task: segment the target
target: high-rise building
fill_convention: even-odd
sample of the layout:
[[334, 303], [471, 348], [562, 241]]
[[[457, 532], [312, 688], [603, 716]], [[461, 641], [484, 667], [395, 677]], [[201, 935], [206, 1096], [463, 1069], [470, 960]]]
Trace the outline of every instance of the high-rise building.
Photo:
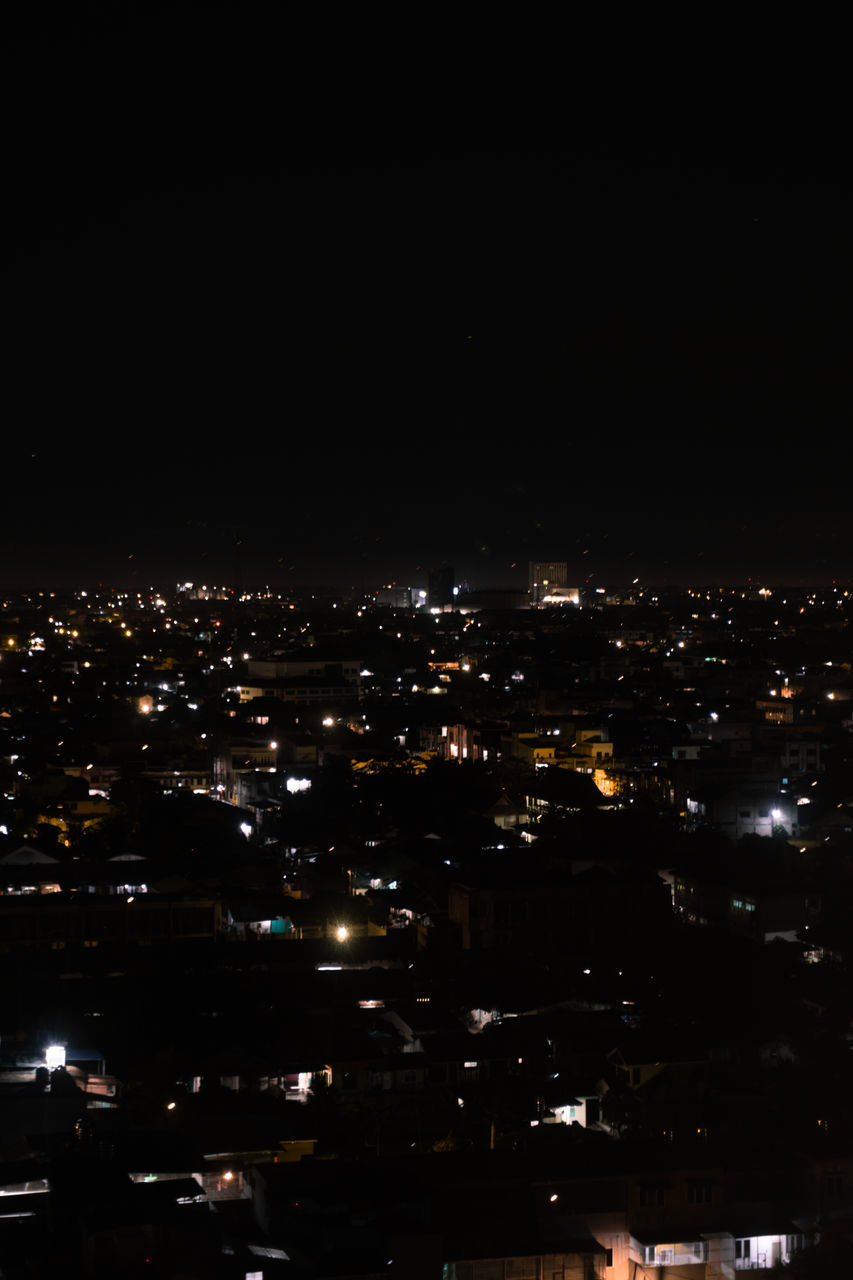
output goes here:
[[428, 576], [428, 607], [441, 609], [450, 606], [453, 602], [455, 592], [454, 581], [454, 569], [448, 565], [437, 569], [430, 569]]
[[531, 604], [537, 605], [542, 601], [543, 597], [552, 593], [551, 589], [555, 587], [566, 587], [568, 579], [568, 569], [567, 562], [531, 562], [529, 564], [529, 595]]

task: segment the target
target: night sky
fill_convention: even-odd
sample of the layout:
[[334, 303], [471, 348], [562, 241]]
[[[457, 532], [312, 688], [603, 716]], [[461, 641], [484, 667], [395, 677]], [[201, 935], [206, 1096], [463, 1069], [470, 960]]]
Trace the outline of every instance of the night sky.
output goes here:
[[46, 32], [34, 26], [13, 31], [10, 77], [18, 108], [6, 168], [9, 339], [5, 349], [3, 584], [242, 580], [375, 586], [390, 579], [423, 583], [427, 567], [446, 559], [474, 586], [525, 582], [528, 558], [567, 558], [575, 580], [848, 579], [853, 573], [850, 310], [853, 263], [849, 194], [830, 175], [798, 167], [707, 166], [695, 152], [652, 164], [639, 155], [607, 159], [588, 145], [550, 151], [519, 131], [504, 140], [465, 129], [407, 129], [389, 106], [382, 131], [360, 128], [342, 91], [331, 109], [322, 85], [308, 98], [289, 82], [300, 59], [282, 35], [278, 78], [270, 75], [272, 33], [240, 24], [239, 10], [152, 10]]

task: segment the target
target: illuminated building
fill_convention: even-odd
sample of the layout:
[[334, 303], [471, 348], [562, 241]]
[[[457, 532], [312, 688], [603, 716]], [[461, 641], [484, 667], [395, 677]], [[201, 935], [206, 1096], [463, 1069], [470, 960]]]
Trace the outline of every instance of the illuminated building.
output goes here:
[[579, 594], [576, 588], [568, 588], [568, 567], [566, 562], [531, 562], [529, 564], [529, 586], [528, 591], [530, 602], [534, 606], [546, 603], [579, 603]]

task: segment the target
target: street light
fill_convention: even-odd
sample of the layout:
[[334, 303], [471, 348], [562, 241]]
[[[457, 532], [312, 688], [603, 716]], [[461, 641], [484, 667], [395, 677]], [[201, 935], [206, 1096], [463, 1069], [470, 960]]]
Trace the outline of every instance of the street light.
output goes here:
[[59, 1068], [64, 1068], [66, 1061], [66, 1050], [64, 1045], [53, 1044], [46, 1047], [45, 1055], [45, 1064], [48, 1069], [52, 1071]]

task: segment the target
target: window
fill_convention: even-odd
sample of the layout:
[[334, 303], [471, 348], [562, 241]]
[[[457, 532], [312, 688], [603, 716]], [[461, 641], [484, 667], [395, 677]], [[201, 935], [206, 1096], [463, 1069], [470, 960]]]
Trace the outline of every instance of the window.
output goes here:
[[640, 1203], [641, 1207], [663, 1206], [665, 1202], [665, 1186], [661, 1183], [641, 1183], [640, 1188]]
[[536, 1257], [526, 1257], [522, 1258], [505, 1258], [503, 1264], [503, 1275], [502, 1280], [540, 1280], [540, 1259]]
[[748, 1260], [751, 1256], [751, 1240], [748, 1238], [735, 1240], [735, 1260]]
[[693, 1179], [688, 1181], [688, 1191], [687, 1195], [688, 1203], [692, 1205], [707, 1204], [711, 1202], [712, 1198], [712, 1189], [710, 1180], [706, 1179]]

